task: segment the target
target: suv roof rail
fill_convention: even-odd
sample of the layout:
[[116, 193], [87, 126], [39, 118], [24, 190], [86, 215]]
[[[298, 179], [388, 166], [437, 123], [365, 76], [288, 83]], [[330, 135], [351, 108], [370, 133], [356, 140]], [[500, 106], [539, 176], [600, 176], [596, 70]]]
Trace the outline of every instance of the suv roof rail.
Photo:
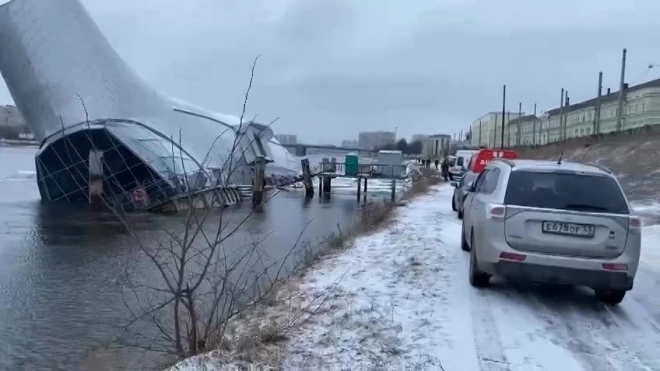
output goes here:
[[497, 161], [499, 161], [508, 165], [513, 168], [514, 166], [515, 168], [515, 163], [509, 159], [503, 158], [498, 158], [494, 160]]
[[612, 174], [611, 170], [610, 170], [606, 167], [598, 164], [596, 163], [588, 163], [587, 165], [595, 167], [609, 174]]

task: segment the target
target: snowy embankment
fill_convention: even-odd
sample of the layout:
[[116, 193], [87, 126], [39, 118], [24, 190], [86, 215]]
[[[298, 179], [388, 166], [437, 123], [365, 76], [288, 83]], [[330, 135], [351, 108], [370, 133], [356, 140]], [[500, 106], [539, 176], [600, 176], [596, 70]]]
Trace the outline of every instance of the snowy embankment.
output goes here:
[[[489, 288], [479, 290], [471, 287], [467, 278], [468, 255], [460, 249], [460, 224], [450, 206], [451, 188], [444, 184], [396, 211], [396, 219], [389, 227], [371, 235], [357, 238], [353, 248], [320, 262], [296, 286], [299, 307], [322, 299], [323, 305], [307, 320], [287, 330], [286, 339], [278, 344], [280, 356], [276, 364], [286, 370], [369, 370], [373, 369], [400, 370], [408, 369], [458, 371], [487, 370], [660, 370], [660, 301], [656, 283], [660, 277], [659, 243], [660, 228], [650, 227], [645, 230], [643, 261], [633, 289], [619, 307], [608, 307], [596, 301], [589, 290], [545, 287], [522, 287], [496, 279]], [[211, 360], [193, 368], [194, 360], [180, 370], [226, 370]]]

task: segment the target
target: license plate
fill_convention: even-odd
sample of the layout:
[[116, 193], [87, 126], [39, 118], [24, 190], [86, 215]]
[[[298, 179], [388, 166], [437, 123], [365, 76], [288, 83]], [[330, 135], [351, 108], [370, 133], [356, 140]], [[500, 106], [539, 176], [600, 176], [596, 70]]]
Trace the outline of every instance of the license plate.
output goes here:
[[567, 235], [581, 237], [594, 237], [595, 233], [595, 226], [593, 225], [573, 223], [564, 222], [546, 221], [542, 221], [542, 232], [545, 233]]

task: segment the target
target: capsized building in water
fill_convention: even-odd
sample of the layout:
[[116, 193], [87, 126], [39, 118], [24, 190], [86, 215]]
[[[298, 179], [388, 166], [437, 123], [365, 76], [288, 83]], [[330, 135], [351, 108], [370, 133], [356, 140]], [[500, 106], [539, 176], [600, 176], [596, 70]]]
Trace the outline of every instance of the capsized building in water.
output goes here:
[[182, 193], [220, 186], [229, 187], [252, 183], [251, 167], [257, 159], [265, 159], [267, 173], [274, 175], [297, 175], [298, 170], [290, 154], [274, 139], [272, 130], [268, 126], [253, 122], [242, 123], [238, 117], [209, 111], [185, 102], [167, 97], [144, 82], [114, 50], [79, 0], [12, 0], [0, 6], [0, 71], [16, 104], [41, 147], [35, 157], [39, 190], [43, 200], [51, 202], [88, 202], [90, 190], [90, 177], [99, 176], [105, 198], [126, 208], [136, 208], [131, 199], [131, 191], [139, 187], [145, 191], [151, 203], [161, 202]]

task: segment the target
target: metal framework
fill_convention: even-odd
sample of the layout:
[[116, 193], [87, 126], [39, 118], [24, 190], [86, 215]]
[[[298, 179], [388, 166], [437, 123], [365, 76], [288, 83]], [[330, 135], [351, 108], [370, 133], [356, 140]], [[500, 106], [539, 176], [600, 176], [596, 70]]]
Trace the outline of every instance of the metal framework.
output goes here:
[[90, 185], [91, 167], [102, 173], [103, 190], [110, 199], [124, 207], [135, 207], [129, 193], [138, 186], [145, 189], [150, 199], [160, 200], [187, 191], [227, 185], [250, 184], [250, 166], [255, 158], [262, 157], [273, 165], [271, 171], [278, 175], [297, 175], [297, 168], [291, 166], [286, 150], [277, 143], [270, 128], [253, 122], [243, 123], [237, 117], [208, 111], [185, 102], [167, 97], [152, 88], [133, 72], [109, 44], [79, 0], [13, 0], [0, 6], [0, 70], [15, 102], [41, 146], [36, 156], [37, 178], [42, 199], [53, 202], [74, 202], [86, 200]]

